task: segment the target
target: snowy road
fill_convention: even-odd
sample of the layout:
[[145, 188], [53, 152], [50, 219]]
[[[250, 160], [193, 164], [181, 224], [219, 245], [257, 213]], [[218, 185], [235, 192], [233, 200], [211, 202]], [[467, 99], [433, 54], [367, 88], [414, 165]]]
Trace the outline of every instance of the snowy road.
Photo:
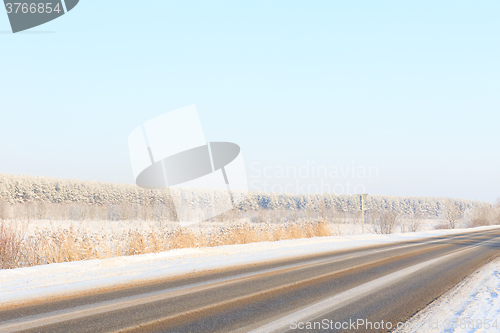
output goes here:
[[[15, 306], [0, 312], [0, 332], [30, 330], [34, 332], [104, 332], [128, 329], [135, 331], [173, 331], [177, 332], [248, 331], [263, 332], [292, 330], [333, 332], [346, 331], [387, 331], [421, 309], [487, 262], [498, 256], [500, 247], [500, 229], [483, 229], [478, 231], [403, 242], [399, 242], [352, 249], [338, 249], [333, 252], [312, 254], [299, 247], [284, 247], [289, 251], [295, 248], [300, 258], [287, 258], [272, 262], [272, 256], [267, 258], [268, 263], [254, 263], [245, 267], [227, 268], [199, 274], [104, 292], [50, 301], [45, 293], [45, 300], [33, 305]], [[14, 304], [15, 299], [6, 297], [10, 292], [0, 292], [2, 305]], [[0, 282], [12, 283], [12, 276], [2, 272]], [[30, 295], [26, 288], [18, 287], [17, 296]], [[24, 269], [25, 277], [34, 270]], [[36, 283], [31, 282], [32, 289], [36, 289]], [[307, 248], [315, 248], [312, 242]]]

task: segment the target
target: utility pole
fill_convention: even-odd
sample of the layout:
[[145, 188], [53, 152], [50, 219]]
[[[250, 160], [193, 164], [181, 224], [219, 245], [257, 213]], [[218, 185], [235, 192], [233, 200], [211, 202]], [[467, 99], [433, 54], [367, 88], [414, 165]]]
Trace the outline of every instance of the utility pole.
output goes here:
[[362, 223], [362, 231], [363, 235], [365, 233], [364, 222], [364, 217], [365, 205], [366, 197], [369, 195], [365, 193], [360, 195], [361, 201], [361, 205]]

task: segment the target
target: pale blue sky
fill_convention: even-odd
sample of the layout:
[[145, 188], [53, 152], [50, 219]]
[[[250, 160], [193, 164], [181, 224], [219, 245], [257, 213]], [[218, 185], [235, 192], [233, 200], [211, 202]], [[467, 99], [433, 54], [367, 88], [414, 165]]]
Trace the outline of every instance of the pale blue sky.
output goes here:
[[[127, 137], [134, 128], [159, 114], [191, 104], [196, 104], [207, 140], [230, 141], [240, 145], [247, 165], [251, 189], [263, 189], [264, 181], [276, 185], [295, 184], [293, 177], [256, 177], [264, 170], [321, 166], [340, 169], [377, 167], [377, 174], [370, 177], [342, 177], [325, 179], [332, 187], [350, 181], [371, 194], [445, 196], [492, 201], [500, 195], [499, 157], [500, 125], [500, 46], [498, 42], [500, 6], [499, 1], [376, 1], [250, 1], [245, 4], [234, 1], [83, 1], [67, 15], [29, 31], [54, 33], [6, 33], [10, 28], [6, 14], [0, 14], [0, 172], [127, 183], [134, 182], [128, 156]], [[310, 176], [300, 179], [300, 184], [321, 184], [321, 179]], [[294, 185], [287, 189], [304, 190]]]

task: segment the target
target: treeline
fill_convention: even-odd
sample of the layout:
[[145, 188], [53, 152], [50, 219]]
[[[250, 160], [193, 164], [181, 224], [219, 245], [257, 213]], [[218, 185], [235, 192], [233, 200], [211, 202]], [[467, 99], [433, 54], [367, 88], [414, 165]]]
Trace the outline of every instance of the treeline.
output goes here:
[[[0, 174], [0, 219], [64, 219], [81, 220], [85, 219], [96, 220], [152, 220], [176, 221], [176, 214], [169, 189], [155, 190], [144, 189], [134, 185], [60, 179], [55, 178]], [[317, 218], [330, 219], [340, 215], [358, 216], [360, 212], [360, 197], [355, 195], [318, 194], [314, 195], [282, 194], [250, 192], [245, 199], [232, 211], [222, 214], [214, 219], [222, 221], [246, 217], [254, 221], [282, 222]], [[408, 197], [369, 195], [366, 204], [368, 215], [389, 212], [402, 216], [417, 216], [421, 218], [437, 218], [441, 216], [449, 199], [430, 197]], [[185, 190], [180, 193], [192, 209], [201, 209], [211, 200], [216, 200], [215, 196], [206, 195], [200, 196], [193, 195], [192, 191]], [[476, 201], [453, 199], [453, 205], [463, 212], [482, 206], [491, 204]]]

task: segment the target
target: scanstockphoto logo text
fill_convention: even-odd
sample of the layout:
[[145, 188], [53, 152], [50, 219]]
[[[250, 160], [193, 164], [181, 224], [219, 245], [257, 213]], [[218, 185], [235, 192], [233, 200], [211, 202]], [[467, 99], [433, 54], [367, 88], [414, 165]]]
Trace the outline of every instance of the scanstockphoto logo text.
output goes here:
[[372, 166], [356, 165], [353, 161], [351, 165], [319, 165], [312, 161], [306, 161], [306, 163], [298, 166], [294, 165], [264, 165], [259, 162], [255, 162], [250, 165], [249, 182], [249, 190], [254, 191], [281, 193], [314, 194], [325, 193], [347, 194], [365, 193], [369, 182], [379, 177], [379, 170], [377, 166]]
[[79, 0], [4, 0], [5, 9], [8, 16], [13, 33], [15, 33], [36, 27], [58, 18], [64, 15], [73, 9], [79, 2]]
[[330, 320], [325, 318], [321, 321], [309, 321], [303, 322], [297, 321], [290, 323], [290, 330], [335, 330], [333, 331], [341, 330], [351, 330], [357, 332], [370, 330], [385, 331], [395, 329], [406, 329], [410, 327], [407, 322], [400, 322], [394, 323], [390, 321], [386, 321], [382, 320], [378, 321], [372, 321], [365, 319], [358, 319], [354, 320], [350, 319], [347, 321], [338, 321]]

